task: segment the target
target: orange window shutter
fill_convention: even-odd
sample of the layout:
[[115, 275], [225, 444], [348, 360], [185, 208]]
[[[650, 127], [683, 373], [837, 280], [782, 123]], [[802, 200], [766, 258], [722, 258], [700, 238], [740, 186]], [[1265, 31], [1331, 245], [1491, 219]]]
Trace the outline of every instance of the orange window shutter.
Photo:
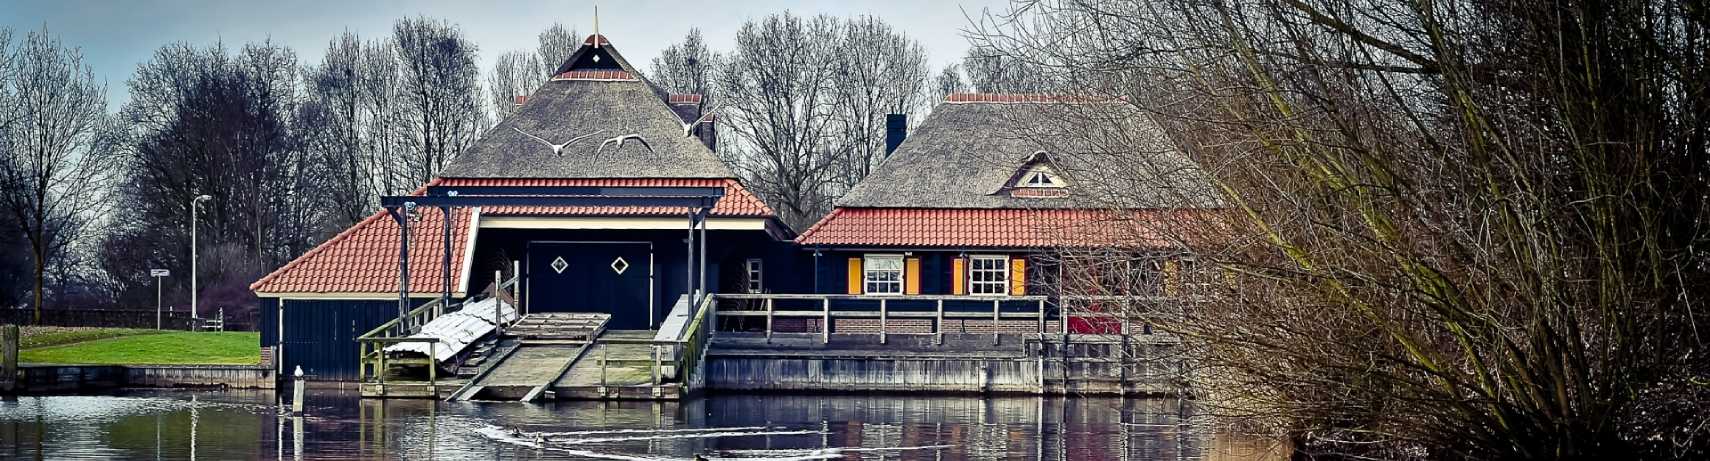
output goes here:
[[848, 271], [847, 278], [848, 282], [847, 289], [847, 294], [856, 295], [863, 293], [863, 280], [864, 274], [862, 268], [862, 257], [852, 257], [848, 259]]
[[1179, 291], [1180, 285], [1179, 266], [1178, 261], [1173, 259], [1164, 261], [1162, 278], [1163, 282], [1163, 288], [1165, 296], [1175, 296]]
[[962, 295], [966, 294], [966, 286], [965, 282], [966, 272], [966, 259], [958, 257], [952, 260], [952, 294], [957, 295]]
[[920, 294], [920, 258], [907, 258], [905, 262], [905, 294], [912, 295], [916, 295]]
[[1026, 259], [1021, 257], [1011, 258], [1010, 290], [1013, 296], [1026, 296]]

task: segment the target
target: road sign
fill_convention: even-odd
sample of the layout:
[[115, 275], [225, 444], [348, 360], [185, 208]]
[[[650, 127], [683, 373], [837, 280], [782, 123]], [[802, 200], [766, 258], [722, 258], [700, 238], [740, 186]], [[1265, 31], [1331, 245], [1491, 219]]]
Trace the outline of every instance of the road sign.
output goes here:
[[170, 276], [170, 271], [167, 269], [150, 269], [150, 277], [166, 277]]

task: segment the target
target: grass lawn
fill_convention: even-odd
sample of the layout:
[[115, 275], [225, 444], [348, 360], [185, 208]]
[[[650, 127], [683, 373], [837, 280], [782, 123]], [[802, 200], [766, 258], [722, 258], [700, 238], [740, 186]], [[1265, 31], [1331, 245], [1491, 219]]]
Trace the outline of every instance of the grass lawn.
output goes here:
[[30, 349], [74, 343], [114, 337], [161, 333], [161, 330], [145, 329], [104, 328], [65, 327], [45, 326], [21, 326], [20, 349]]
[[243, 365], [259, 363], [259, 332], [196, 332], [140, 330], [148, 333], [105, 338], [67, 344], [27, 349], [20, 352], [20, 362], [35, 363], [141, 365], [147, 364], [174, 365]]

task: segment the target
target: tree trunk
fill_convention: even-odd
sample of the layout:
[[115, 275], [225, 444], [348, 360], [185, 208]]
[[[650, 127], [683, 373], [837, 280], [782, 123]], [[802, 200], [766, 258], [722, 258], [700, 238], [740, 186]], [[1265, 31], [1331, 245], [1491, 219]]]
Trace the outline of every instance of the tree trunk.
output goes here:
[[41, 243], [41, 239], [37, 239], [37, 243], [32, 246], [34, 257], [34, 268], [33, 311], [32, 324], [37, 325], [41, 325], [41, 313], [44, 301], [45, 273], [45, 244]]

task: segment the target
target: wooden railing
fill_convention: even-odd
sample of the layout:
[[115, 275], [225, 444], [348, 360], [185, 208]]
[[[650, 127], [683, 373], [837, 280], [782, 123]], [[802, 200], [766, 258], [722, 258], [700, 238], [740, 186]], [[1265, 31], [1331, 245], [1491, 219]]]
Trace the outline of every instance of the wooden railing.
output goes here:
[[[422, 365], [427, 367], [430, 387], [437, 379], [437, 367], [436, 356], [438, 340], [433, 338], [409, 338], [428, 323], [449, 312], [456, 312], [462, 308], [463, 302], [444, 303], [442, 299], [434, 299], [408, 311], [405, 316], [387, 321], [356, 338], [359, 344], [359, 366], [358, 381], [385, 383], [385, 372], [387, 365]], [[389, 359], [385, 351], [386, 346], [399, 343], [429, 343], [429, 352], [425, 358], [401, 357]], [[516, 286], [518, 279], [514, 277], [499, 284], [490, 284], [482, 293], [482, 297], [500, 297], [515, 306], [515, 302], [507, 294]]]
[[[414, 342], [424, 342], [429, 343], [430, 354], [424, 359], [406, 358], [395, 358], [390, 362], [395, 365], [426, 365], [429, 370], [429, 382], [434, 382], [436, 365], [433, 352], [438, 339], [430, 338], [409, 338], [409, 336], [419, 331], [421, 327], [446, 312], [446, 307], [439, 298], [408, 311], [404, 317], [392, 319], [361, 335], [357, 339], [359, 346], [359, 381], [385, 383], [385, 372], [388, 362], [384, 349], [391, 344]], [[455, 304], [453, 310], [461, 304]]]
[[808, 294], [716, 294], [714, 299], [734, 305], [714, 308], [718, 317], [765, 318], [764, 334], [769, 342], [775, 333], [774, 322], [779, 318], [819, 319], [821, 343], [829, 342], [831, 334], [835, 333], [834, 320], [847, 318], [876, 319], [879, 325], [875, 332], [882, 344], [893, 334], [889, 325], [891, 319], [931, 319], [929, 333], [941, 341], [946, 320], [991, 320], [994, 343], [1003, 333], [999, 325], [1005, 320], [1031, 320], [1036, 323], [1038, 335], [1047, 333], [1047, 320], [1054, 317], [1046, 296], [995, 296], [939, 295], [877, 296]]
[[686, 296], [679, 300], [652, 342], [652, 353], [654, 361], [653, 383], [656, 387], [669, 379], [674, 379], [690, 388], [699, 386], [700, 366], [704, 358], [713, 330], [716, 306], [713, 297], [702, 296], [700, 302], [692, 305]]

